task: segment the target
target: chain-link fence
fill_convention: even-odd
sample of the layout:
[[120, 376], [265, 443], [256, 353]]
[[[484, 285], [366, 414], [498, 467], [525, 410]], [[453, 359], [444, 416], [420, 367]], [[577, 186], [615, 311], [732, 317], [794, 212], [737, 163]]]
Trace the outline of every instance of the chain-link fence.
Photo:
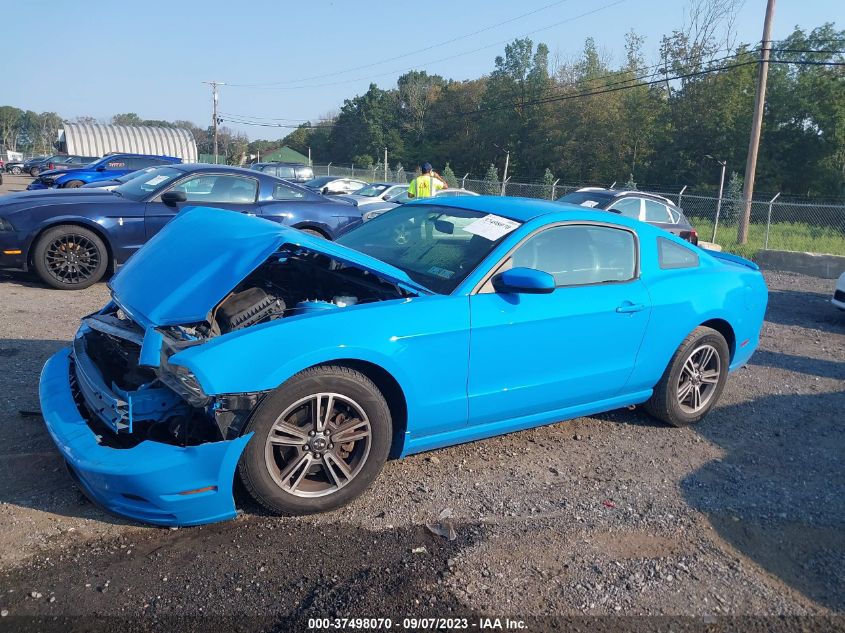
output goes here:
[[[723, 197], [720, 204], [718, 196], [687, 195], [684, 188], [655, 185], [638, 189], [663, 196], [680, 206], [697, 231], [701, 240], [719, 244], [725, 250], [753, 258], [760, 249], [786, 250], [832, 254], [845, 256], [845, 203], [833, 201], [818, 203], [784, 201], [774, 195], [764, 200], [754, 200], [751, 206], [751, 217], [746, 244], [740, 245], [736, 243], [743, 206], [741, 199]], [[480, 195], [503, 195], [554, 200], [585, 186], [603, 186], [599, 183], [521, 183], [508, 180], [503, 190], [501, 181], [482, 180], [465, 177], [456, 179], [458, 186]], [[386, 179], [383, 166], [363, 168], [350, 165], [313, 165], [315, 175], [327, 175], [352, 177], [367, 181], [384, 180], [395, 182], [405, 182], [414, 176], [414, 172], [387, 170]]]

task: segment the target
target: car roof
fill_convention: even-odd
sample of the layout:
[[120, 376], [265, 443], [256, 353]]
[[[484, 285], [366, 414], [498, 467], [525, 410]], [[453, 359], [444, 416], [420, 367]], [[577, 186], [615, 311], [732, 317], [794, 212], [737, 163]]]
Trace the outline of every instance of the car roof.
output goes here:
[[422, 205], [429, 204], [439, 206], [489, 213], [519, 221], [525, 222], [541, 216], [568, 210], [575, 210], [584, 211], [584, 207], [551, 201], [516, 197], [490, 195], [492, 196], [471, 196], [437, 197], [415, 200], [407, 204]]
[[250, 164], [253, 165], [282, 165], [286, 166], [307, 167], [311, 167], [304, 163], [299, 162], [279, 161], [261, 161]]
[[123, 157], [126, 158], [151, 158], [162, 159], [170, 161], [181, 161], [182, 159], [173, 156], [165, 155], [142, 154], [136, 153], [114, 152], [103, 155], [103, 156], [94, 160], [97, 162], [101, 162]]
[[664, 202], [677, 208], [677, 205], [669, 199], [661, 195], [639, 190], [620, 190], [595, 187], [585, 187], [577, 190], [575, 193], [582, 192], [590, 192], [606, 194], [615, 197], [620, 197], [628, 195], [633, 195], [645, 197]]

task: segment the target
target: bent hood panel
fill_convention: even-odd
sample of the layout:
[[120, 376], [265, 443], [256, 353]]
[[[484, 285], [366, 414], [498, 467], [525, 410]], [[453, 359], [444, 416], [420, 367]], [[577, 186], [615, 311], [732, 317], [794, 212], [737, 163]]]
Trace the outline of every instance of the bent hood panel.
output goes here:
[[188, 207], [126, 262], [109, 284], [115, 301], [144, 326], [178, 325], [202, 321], [223, 298], [283, 244], [293, 244], [366, 269], [396, 283], [419, 290], [424, 290], [402, 271], [379, 260], [345, 247], [266, 220], [231, 211], [204, 207]]

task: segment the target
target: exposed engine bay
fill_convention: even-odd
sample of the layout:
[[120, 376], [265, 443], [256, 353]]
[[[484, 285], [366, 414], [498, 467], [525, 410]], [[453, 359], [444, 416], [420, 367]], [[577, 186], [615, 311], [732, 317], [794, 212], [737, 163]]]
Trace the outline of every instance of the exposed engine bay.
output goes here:
[[380, 279], [377, 275], [359, 268], [341, 263], [325, 255], [302, 249], [276, 253], [243, 281], [213, 310], [207, 323], [196, 326], [196, 334], [204, 339], [281, 318], [366, 303], [413, 296], [398, 286]]
[[146, 331], [115, 304], [85, 319], [75, 342], [71, 381], [77, 405], [102, 443], [117, 448], [128, 448], [146, 440], [186, 446], [236, 437], [264, 394], [255, 393], [210, 397], [203, 393], [195, 377], [183, 368], [167, 362], [170, 356], [188, 346], [199, 345], [208, 339], [284, 318], [347, 308], [354, 305], [410, 297], [413, 293], [368, 271], [296, 246], [276, 252], [241, 282], [212, 310], [204, 322], [158, 328], [163, 338], [160, 364], [141, 358]]

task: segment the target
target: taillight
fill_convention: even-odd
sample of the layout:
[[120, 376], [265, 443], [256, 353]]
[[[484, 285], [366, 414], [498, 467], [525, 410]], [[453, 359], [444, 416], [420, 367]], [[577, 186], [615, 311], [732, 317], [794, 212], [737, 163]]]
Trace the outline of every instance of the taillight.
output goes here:
[[48, 169], [52, 169], [54, 168], [54, 164], [53, 163], [49, 163], [47, 166]]

